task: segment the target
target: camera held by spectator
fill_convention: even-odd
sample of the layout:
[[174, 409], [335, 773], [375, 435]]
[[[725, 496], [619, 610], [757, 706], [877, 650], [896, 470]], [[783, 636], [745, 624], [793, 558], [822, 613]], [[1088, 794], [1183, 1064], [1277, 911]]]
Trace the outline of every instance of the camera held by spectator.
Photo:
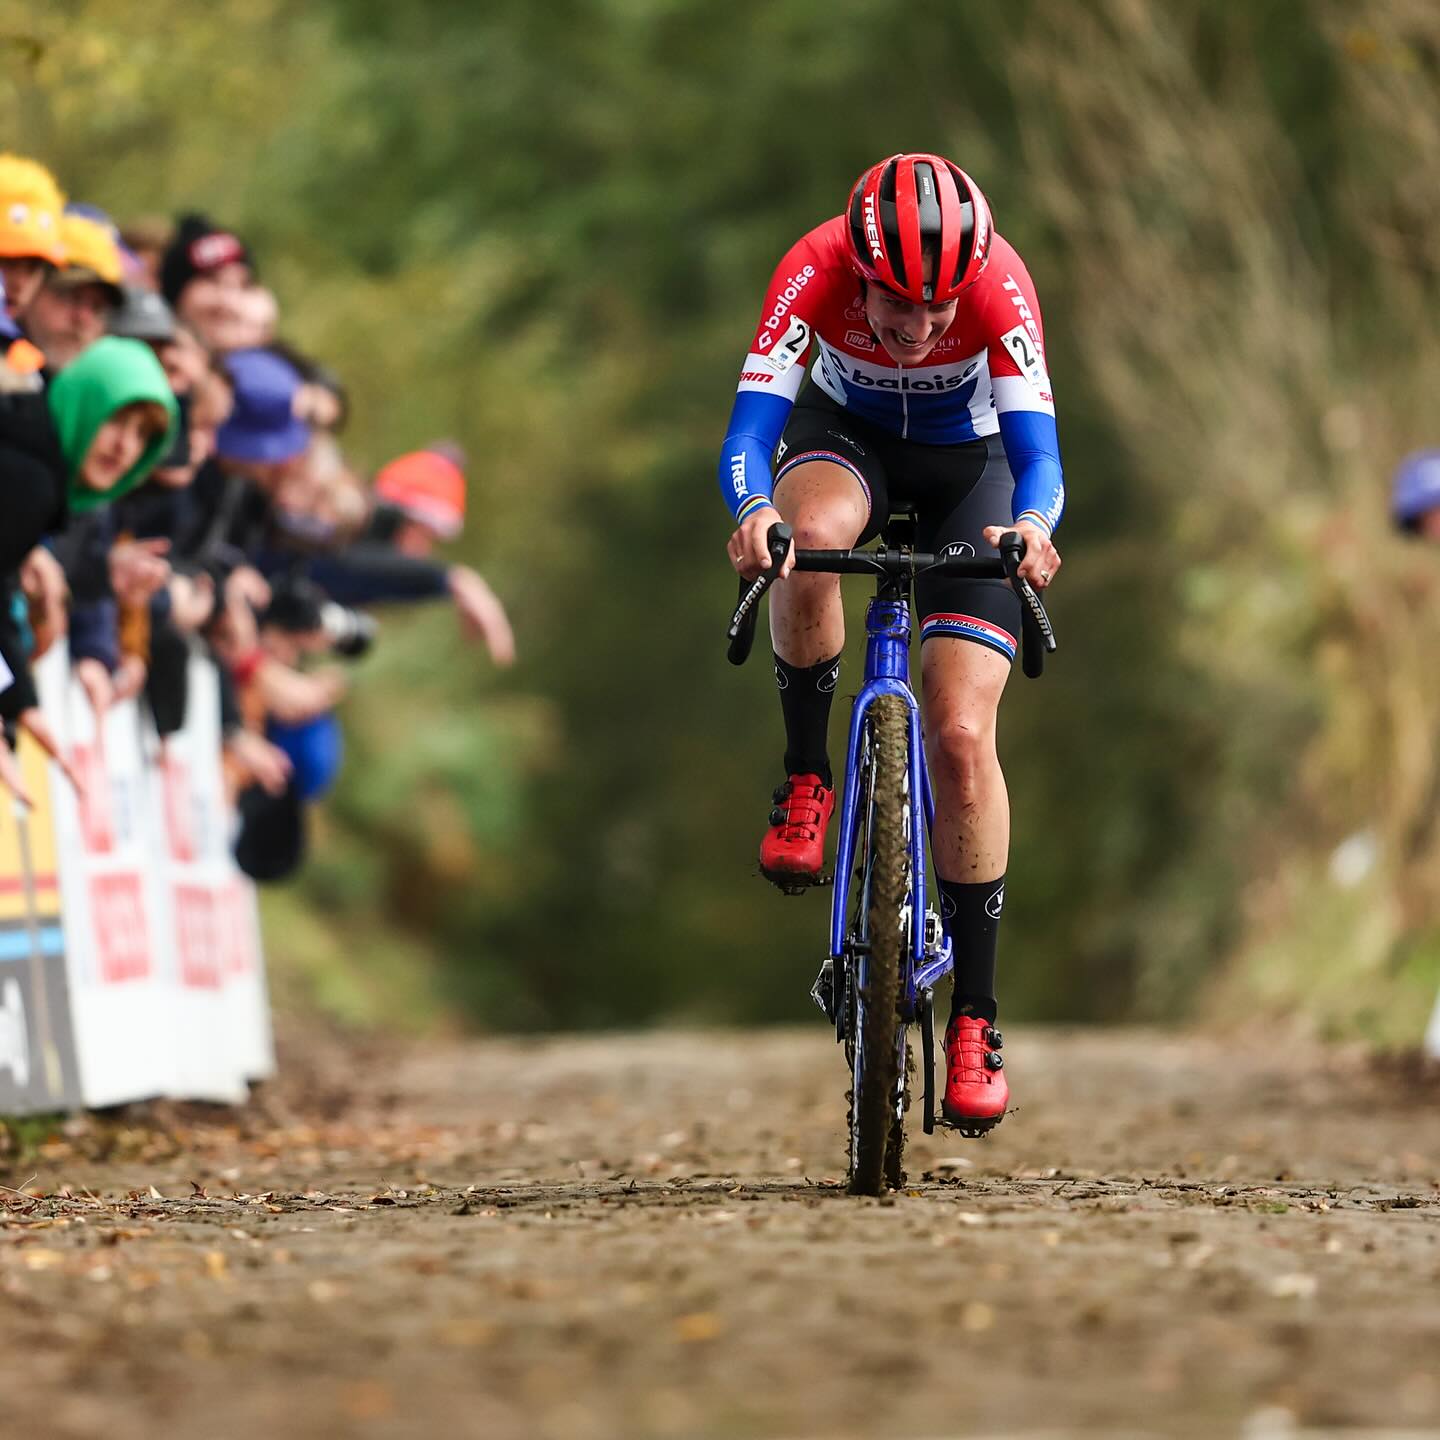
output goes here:
[[300, 649], [306, 651], [324, 650], [347, 659], [356, 659], [368, 653], [380, 629], [377, 620], [367, 613], [330, 601], [316, 585], [298, 575], [279, 578], [273, 585], [270, 604], [260, 617], [261, 628], [277, 631], [296, 640]]

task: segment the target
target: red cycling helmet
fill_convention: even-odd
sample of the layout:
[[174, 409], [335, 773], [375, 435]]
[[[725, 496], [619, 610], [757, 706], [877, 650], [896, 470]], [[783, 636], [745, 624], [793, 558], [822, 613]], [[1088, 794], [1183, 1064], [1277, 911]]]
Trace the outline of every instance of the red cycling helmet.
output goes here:
[[[847, 232], [852, 263], [860, 275], [917, 304], [948, 302], [979, 278], [988, 259], [993, 231], [988, 205], [976, 184], [954, 164], [933, 153], [897, 154], [865, 171], [855, 185], [849, 203]], [[936, 255], [933, 283], [923, 281], [923, 257], [928, 250]]]

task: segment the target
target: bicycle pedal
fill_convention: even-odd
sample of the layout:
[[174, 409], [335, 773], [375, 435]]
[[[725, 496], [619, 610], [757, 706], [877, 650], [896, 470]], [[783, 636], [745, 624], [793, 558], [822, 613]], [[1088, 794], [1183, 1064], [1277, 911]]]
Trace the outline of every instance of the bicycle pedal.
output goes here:
[[832, 1025], [836, 1025], [839, 1015], [839, 997], [834, 964], [832, 958], [826, 957], [810, 990], [811, 998]]
[[794, 896], [801, 895], [812, 889], [830, 886], [834, 883], [833, 872], [822, 872], [813, 876], [808, 876], [766, 871], [762, 869], [759, 873], [785, 895]]
[[952, 1131], [967, 1139], [982, 1139], [989, 1135], [1005, 1117], [1006, 1112], [989, 1120], [976, 1120], [958, 1124], [950, 1120], [940, 1113], [935, 1116], [935, 1127]]
[[965, 1139], [985, 1139], [995, 1127], [996, 1122], [988, 1124], [979, 1126], [969, 1126], [949, 1125], [948, 1128], [952, 1129]]

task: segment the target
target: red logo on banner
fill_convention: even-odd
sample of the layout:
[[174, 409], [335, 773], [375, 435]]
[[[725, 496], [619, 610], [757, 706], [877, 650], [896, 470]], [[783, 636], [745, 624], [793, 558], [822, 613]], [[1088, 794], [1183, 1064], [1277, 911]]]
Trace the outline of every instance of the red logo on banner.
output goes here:
[[195, 860], [197, 851], [193, 812], [190, 802], [191, 794], [189, 771], [183, 760], [168, 752], [162, 762], [162, 781], [167, 833], [173, 860], [184, 863]]
[[206, 989], [219, 989], [222, 982], [222, 956], [219, 920], [213, 891], [208, 886], [177, 884], [174, 888], [180, 975], [183, 985]]
[[92, 922], [98, 957], [100, 978], [107, 983], [119, 983], [149, 977], [151, 966], [140, 876], [133, 874], [92, 876], [90, 883]]
[[250, 898], [242, 886], [233, 882], [217, 893], [217, 898], [223, 918], [222, 935], [224, 970], [226, 975], [243, 976], [252, 973], [256, 968], [253, 950], [253, 935]]
[[104, 762], [103, 751], [98, 741], [88, 745], [75, 745], [73, 755], [73, 763], [80, 778], [78, 796], [80, 825], [85, 848], [92, 853], [108, 853], [114, 849], [115, 841], [111, 788]]

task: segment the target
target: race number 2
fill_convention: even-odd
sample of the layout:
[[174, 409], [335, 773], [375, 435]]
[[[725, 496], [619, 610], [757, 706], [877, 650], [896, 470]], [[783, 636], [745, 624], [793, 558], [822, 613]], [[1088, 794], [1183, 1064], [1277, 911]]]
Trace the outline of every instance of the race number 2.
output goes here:
[[1028, 329], [1023, 325], [1017, 325], [1001, 337], [1002, 343], [1010, 354], [1020, 372], [1032, 387], [1041, 392], [1049, 392], [1050, 384], [1043, 353]]

